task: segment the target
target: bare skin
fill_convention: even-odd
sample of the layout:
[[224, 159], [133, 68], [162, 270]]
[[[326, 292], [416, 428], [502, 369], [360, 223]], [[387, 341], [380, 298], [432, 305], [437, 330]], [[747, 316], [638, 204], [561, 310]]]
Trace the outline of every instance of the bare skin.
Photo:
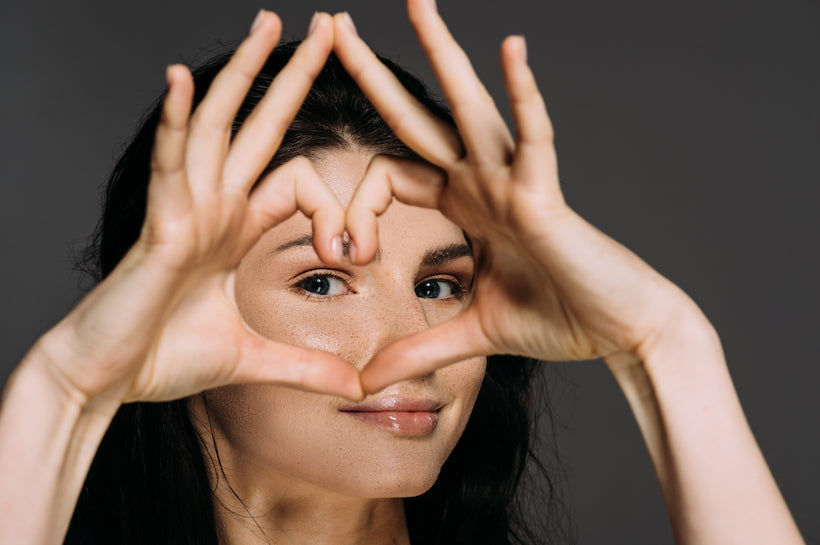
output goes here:
[[[94, 452], [117, 407], [127, 401], [175, 399], [234, 384], [269, 383], [358, 401], [389, 386], [431, 375], [456, 362], [499, 352], [559, 360], [603, 357], [628, 399], [652, 455], [678, 544], [804, 543], [750, 432], [730, 381], [717, 335], [695, 304], [679, 289], [622, 246], [601, 233], [568, 208], [560, 192], [550, 121], [526, 60], [523, 38], [509, 37], [502, 46], [501, 61], [517, 130], [511, 134], [467, 59], [428, 0], [408, 0], [409, 17], [455, 115], [455, 131], [418, 106], [357, 36], [348, 15], [318, 15], [304, 44], [232, 143], [229, 127], [249, 81], [279, 38], [280, 24], [274, 14], [262, 13], [252, 32], [193, 115], [191, 75], [181, 66], [168, 70], [169, 92], [157, 136], [146, 221], [141, 237], [112, 275], [34, 346], [5, 387], [0, 414], [0, 543], [60, 543]], [[267, 338], [247, 326], [236, 299], [241, 262], [266, 232], [300, 210], [311, 219], [316, 255], [327, 264], [342, 264], [341, 236], [350, 233], [352, 266], [367, 267], [380, 247], [375, 218], [390, 214], [393, 198], [408, 205], [436, 209], [477, 243], [476, 278], [470, 303], [452, 320], [430, 322], [410, 335], [378, 346], [363, 363], [345, 361], [346, 355]], [[372, 161], [346, 209], [307, 159], [290, 162], [254, 186], [331, 48], [396, 133], [430, 164], [382, 159]], [[379, 539], [407, 538], [403, 520], [386, 514], [372, 525]], [[246, 542], [241, 527], [223, 523], [226, 541]], [[339, 538], [362, 529], [338, 526]]]
[[[362, 403], [435, 400], [435, 429], [417, 428], [415, 418], [395, 417], [388, 429], [363, 421], [342, 410], [352, 405], [350, 400], [276, 385], [256, 384], [225, 386], [192, 398], [190, 407], [204, 437], [214, 437], [210, 455], [217, 449], [225, 474], [213, 475], [217, 496], [227, 508], [217, 510], [218, 521], [230, 543], [324, 543], [408, 543], [402, 497], [421, 494], [430, 488], [465, 427], [484, 375], [486, 359], [478, 357], [440, 368], [417, 378], [400, 381], [366, 398]], [[323, 262], [304, 238], [311, 233], [310, 220], [298, 214], [268, 231], [243, 259], [237, 271], [235, 289], [237, 305], [246, 323], [265, 338], [331, 352], [361, 368], [384, 346], [412, 331], [421, 331], [453, 317], [467, 305], [466, 289], [474, 275], [474, 259], [462, 250], [443, 257], [441, 249], [468, 249], [462, 231], [436, 211], [396, 203], [378, 220], [381, 251], [379, 259], [358, 267], [345, 260], [332, 266]], [[350, 150], [330, 150], [312, 164], [344, 205], [349, 202], [373, 154]], [[430, 255], [439, 257], [429, 264]]]

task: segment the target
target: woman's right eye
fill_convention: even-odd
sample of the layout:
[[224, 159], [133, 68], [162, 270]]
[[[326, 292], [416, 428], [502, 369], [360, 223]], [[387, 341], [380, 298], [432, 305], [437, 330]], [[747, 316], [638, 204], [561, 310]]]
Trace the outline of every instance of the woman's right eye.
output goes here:
[[344, 282], [340, 279], [330, 275], [315, 275], [298, 282], [297, 287], [314, 296], [325, 297], [343, 295], [349, 291]]

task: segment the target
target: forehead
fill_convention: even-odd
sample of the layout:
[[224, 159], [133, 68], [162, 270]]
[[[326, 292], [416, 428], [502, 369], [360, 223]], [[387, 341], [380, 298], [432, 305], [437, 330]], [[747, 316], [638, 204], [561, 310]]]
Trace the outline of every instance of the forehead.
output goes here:
[[[437, 210], [416, 207], [403, 204], [394, 199], [387, 211], [378, 219], [382, 248], [386, 249], [394, 244], [406, 245], [409, 240], [403, 237], [445, 239], [460, 242], [465, 242], [462, 230], [446, 218]], [[316, 155], [311, 161], [322, 179], [336, 195], [343, 207], [347, 208], [373, 157], [373, 152], [354, 150], [329, 150]], [[291, 234], [297, 231], [310, 232], [310, 223], [302, 214], [298, 214], [286, 222], [291, 224], [288, 230]]]
[[311, 161], [322, 179], [336, 195], [343, 207], [347, 207], [373, 156], [373, 153], [349, 150], [332, 150], [319, 153]]

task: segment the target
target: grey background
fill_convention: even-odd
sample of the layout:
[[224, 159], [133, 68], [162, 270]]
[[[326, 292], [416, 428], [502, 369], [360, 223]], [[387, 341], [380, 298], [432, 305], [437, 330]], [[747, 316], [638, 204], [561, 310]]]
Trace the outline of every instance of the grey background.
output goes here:
[[[507, 109], [497, 64], [498, 44], [507, 33], [522, 33], [556, 127], [560, 167], [569, 201], [596, 225], [622, 241], [691, 294], [721, 332], [731, 371], [752, 427], [807, 540], [820, 544], [817, 416], [820, 342], [818, 237], [820, 225], [815, 212], [818, 197], [820, 133], [820, 6], [809, 0], [618, 1], [518, 0], [482, 4], [466, 0], [440, 0], [440, 8], [505, 113]], [[0, 282], [3, 304], [0, 351], [0, 379], [4, 378], [34, 340], [71, 308], [80, 293], [80, 277], [72, 271], [72, 249], [81, 247], [97, 220], [99, 191], [122, 143], [129, 137], [141, 112], [163, 88], [164, 65], [206, 57], [209, 45], [241, 39], [260, 4], [257, 0], [214, 1], [70, 2], [36, 0], [0, 5], [0, 52], [2, 56], [0, 176]], [[672, 543], [661, 497], [641, 438], [617, 386], [600, 363], [561, 364], [549, 377], [556, 395], [555, 412], [565, 426], [557, 437], [570, 480], [569, 496], [581, 543]], [[275, 2], [265, 5], [284, 17], [286, 38], [301, 37], [313, 10], [351, 11], [363, 36], [375, 47], [432, 81], [398, 0], [375, 2], [318, 0], [310, 3]]]

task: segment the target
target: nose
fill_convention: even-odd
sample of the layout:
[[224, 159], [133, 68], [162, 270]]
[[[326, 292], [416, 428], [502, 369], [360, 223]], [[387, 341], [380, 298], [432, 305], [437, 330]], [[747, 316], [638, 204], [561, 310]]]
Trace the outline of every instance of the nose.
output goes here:
[[360, 331], [362, 352], [357, 359], [362, 367], [380, 350], [394, 341], [406, 336], [428, 329], [432, 324], [427, 312], [423, 303], [412, 289], [381, 291], [370, 299], [366, 305], [367, 319], [362, 321], [364, 328]]

